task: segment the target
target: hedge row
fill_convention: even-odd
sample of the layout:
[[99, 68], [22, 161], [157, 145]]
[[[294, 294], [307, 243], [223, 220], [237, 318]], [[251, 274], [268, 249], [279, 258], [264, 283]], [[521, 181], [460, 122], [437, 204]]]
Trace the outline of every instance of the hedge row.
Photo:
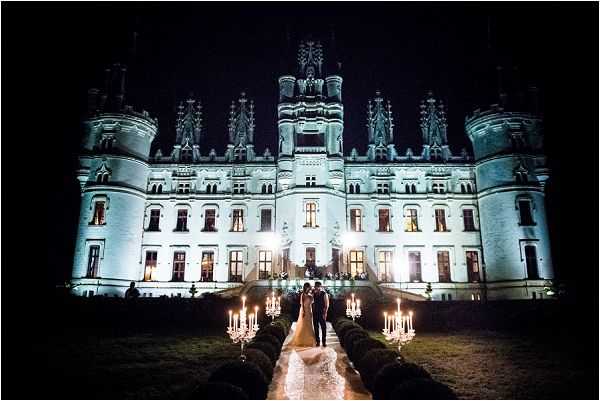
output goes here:
[[373, 398], [386, 400], [395, 399], [457, 399], [452, 390], [443, 384], [435, 381], [426, 370], [416, 364], [405, 362], [398, 352], [387, 348], [385, 344], [373, 338], [358, 324], [344, 317], [334, 320], [334, 328], [346, 353], [358, 371], [365, 386], [372, 394]]
[[207, 382], [199, 386], [191, 395], [190, 399], [266, 399], [269, 385], [273, 376], [273, 369], [280, 354], [283, 343], [291, 327], [290, 315], [281, 315], [272, 323], [263, 325], [257, 332], [254, 338], [246, 347], [245, 353], [246, 357], [245, 361], [238, 360], [226, 362], [211, 374]]

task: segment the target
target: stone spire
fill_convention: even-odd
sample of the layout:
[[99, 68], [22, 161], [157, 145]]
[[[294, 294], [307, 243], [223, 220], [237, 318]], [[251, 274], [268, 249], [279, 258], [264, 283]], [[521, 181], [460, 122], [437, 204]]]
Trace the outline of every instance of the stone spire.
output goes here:
[[312, 79], [321, 77], [323, 64], [323, 50], [320, 42], [311, 40], [301, 41], [298, 52], [299, 74], [301, 78]]
[[369, 140], [369, 147], [367, 156], [371, 160], [392, 160], [396, 157], [395, 147], [393, 141], [393, 127], [394, 127], [390, 101], [385, 102], [380, 91], [376, 91], [374, 99], [369, 100], [367, 108], [367, 124]]
[[228, 123], [229, 141], [227, 152], [229, 160], [245, 161], [254, 159], [254, 151], [253, 144], [255, 124], [254, 113], [254, 105], [253, 101], [246, 98], [246, 94], [242, 92], [237, 103], [233, 101], [230, 107], [230, 114]]
[[442, 102], [438, 102], [434, 97], [432, 91], [429, 91], [425, 99], [421, 102], [420, 109], [420, 127], [422, 135], [423, 145], [423, 152], [422, 156], [427, 160], [434, 160], [439, 159], [446, 160], [451, 156], [447, 141], [447, 125], [445, 108]]
[[174, 161], [185, 162], [195, 162], [199, 160], [200, 156], [200, 146], [202, 126], [202, 107], [199, 101], [196, 105], [196, 100], [189, 98], [185, 103], [181, 102], [178, 107], [178, 111], [176, 125], [176, 141], [172, 155]]

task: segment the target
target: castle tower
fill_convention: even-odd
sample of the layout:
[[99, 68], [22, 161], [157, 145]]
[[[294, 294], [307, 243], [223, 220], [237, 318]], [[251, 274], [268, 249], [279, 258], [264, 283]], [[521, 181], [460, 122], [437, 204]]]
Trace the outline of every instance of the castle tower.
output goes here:
[[81, 189], [81, 202], [80, 217], [72, 277], [82, 285], [83, 291], [123, 293], [131, 280], [141, 280], [141, 263], [139, 250], [142, 243], [142, 229], [149, 168], [148, 161], [151, 144], [157, 132], [157, 121], [149, 116], [147, 112], [136, 113], [131, 106], [124, 105], [125, 91], [125, 68], [119, 64], [107, 69], [107, 84], [103, 91], [93, 89], [89, 91], [89, 114], [84, 123], [84, 134], [79, 168], [77, 174]]
[[190, 98], [186, 102], [185, 107], [182, 101], [178, 107], [178, 111], [176, 127], [176, 142], [171, 155], [173, 162], [188, 163], [200, 161], [200, 145], [202, 130], [202, 107], [200, 101], [196, 106], [196, 101]]
[[441, 101], [439, 102], [434, 98], [433, 94], [430, 90], [427, 96], [421, 103], [420, 108], [420, 128], [423, 142], [422, 159], [437, 161], [441, 160], [446, 161], [452, 156], [448, 145], [447, 136], [447, 125], [445, 109], [444, 105]]
[[545, 284], [544, 279], [553, 279], [553, 273], [547, 220], [546, 215], [544, 185], [549, 175], [543, 153], [543, 129], [541, 117], [533, 112], [518, 110], [510, 111], [499, 105], [494, 105], [487, 111], [476, 110], [474, 114], [466, 119], [465, 129], [473, 145], [476, 162], [475, 170], [478, 189], [481, 237], [484, 251], [486, 279], [488, 287], [488, 298], [532, 298], [531, 292], [540, 292]]
[[393, 139], [393, 127], [394, 127], [390, 101], [384, 104], [384, 100], [381, 96], [380, 92], [376, 90], [375, 99], [369, 100], [367, 110], [367, 124], [369, 139], [367, 154], [368, 159], [372, 161], [394, 160], [397, 155]]
[[239, 106], [232, 102], [228, 124], [229, 138], [229, 144], [227, 145], [226, 158], [231, 161], [253, 161], [255, 156], [253, 143], [255, 126], [254, 113], [254, 104], [252, 100], [248, 102], [243, 91], [238, 100]]

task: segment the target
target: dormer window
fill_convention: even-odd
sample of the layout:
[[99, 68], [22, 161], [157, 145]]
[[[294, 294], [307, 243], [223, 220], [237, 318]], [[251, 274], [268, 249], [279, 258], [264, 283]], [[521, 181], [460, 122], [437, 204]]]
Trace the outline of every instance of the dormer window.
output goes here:
[[233, 194], [244, 194], [245, 192], [245, 183], [237, 182], [239, 183], [233, 183]]
[[189, 182], [183, 183], [185, 182], [179, 182], [177, 188], [177, 194], [189, 194], [190, 192], [191, 185]]
[[432, 192], [441, 194], [445, 193], [445, 184], [441, 183], [433, 183], [432, 186]]
[[378, 183], [377, 186], [377, 193], [380, 194], [389, 194], [389, 183]]
[[244, 148], [238, 148], [234, 149], [234, 160], [237, 161], [242, 161], [246, 159], [246, 149]]
[[309, 187], [316, 187], [316, 176], [314, 175], [309, 175], [307, 176], [306, 177], [306, 186]]
[[377, 148], [375, 151], [375, 160], [378, 161], [382, 161], [387, 160], [387, 150], [384, 148]]

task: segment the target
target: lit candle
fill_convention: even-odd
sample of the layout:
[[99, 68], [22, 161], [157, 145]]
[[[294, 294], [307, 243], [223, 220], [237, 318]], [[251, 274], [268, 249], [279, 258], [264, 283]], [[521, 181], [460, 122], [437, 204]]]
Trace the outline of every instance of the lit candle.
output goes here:
[[233, 317], [234, 321], [234, 330], [237, 330], [238, 326], [238, 316], [236, 313]]
[[229, 327], [231, 330], [232, 326], [232, 310], [229, 310]]
[[411, 330], [413, 329], [412, 320], [413, 312], [411, 311], [409, 311], [409, 329]]
[[399, 315], [400, 312], [400, 302], [401, 304], [400, 298], [397, 298], [397, 309]]
[[242, 303], [243, 301], [242, 309], [246, 308], [245, 307], [246, 296], [242, 296]]
[[384, 316], [384, 330], [388, 331], [387, 330], [387, 312], [383, 312]]
[[259, 307], [258, 309], [258, 306], [255, 306], [254, 308], [255, 314], [254, 312], [255, 316], [256, 318], [257, 316]]
[[351, 302], [348, 298], [347, 303], [347, 309], [350, 309]]
[[352, 303], [356, 302], [354, 301], [355, 295], [354, 293], [353, 293], [351, 294], [352, 298]]
[[357, 308], [360, 309], [360, 301], [358, 298], [357, 303]]

